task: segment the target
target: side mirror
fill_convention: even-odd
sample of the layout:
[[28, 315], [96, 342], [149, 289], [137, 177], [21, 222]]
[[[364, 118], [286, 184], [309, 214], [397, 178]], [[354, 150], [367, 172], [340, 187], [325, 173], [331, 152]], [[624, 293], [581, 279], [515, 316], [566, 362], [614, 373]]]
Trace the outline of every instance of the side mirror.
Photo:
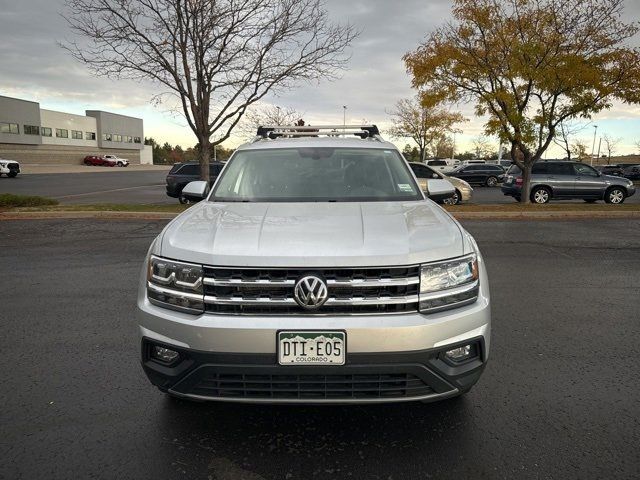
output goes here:
[[192, 181], [185, 186], [182, 191], [182, 196], [187, 199], [191, 201], [196, 202], [200, 201], [206, 197], [209, 191], [209, 187], [208, 182], [204, 181]]
[[433, 179], [438, 179], [440, 178], [438, 174], [437, 173], [433, 173], [432, 176]]
[[455, 189], [451, 183], [447, 180], [443, 179], [427, 179], [426, 184], [427, 188], [425, 192], [428, 197], [432, 200], [436, 202], [442, 202], [447, 199], [452, 197], [455, 193]]

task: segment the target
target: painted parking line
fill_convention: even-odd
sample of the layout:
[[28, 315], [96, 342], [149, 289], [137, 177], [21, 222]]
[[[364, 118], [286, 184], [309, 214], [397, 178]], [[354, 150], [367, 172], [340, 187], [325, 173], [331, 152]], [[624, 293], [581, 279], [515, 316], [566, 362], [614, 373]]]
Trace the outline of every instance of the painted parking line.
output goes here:
[[111, 193], [115, 192], [132, 190], [137, 189], [155, 187], [160, 187], [166, 184], [154, 184], [152, 185], [145, 185], [130, 187], [115, 189], [99, 191], [68, 195], [52, 197], [50, 198], [57, 199], [63, 199], [95, 195], [107, 193]]

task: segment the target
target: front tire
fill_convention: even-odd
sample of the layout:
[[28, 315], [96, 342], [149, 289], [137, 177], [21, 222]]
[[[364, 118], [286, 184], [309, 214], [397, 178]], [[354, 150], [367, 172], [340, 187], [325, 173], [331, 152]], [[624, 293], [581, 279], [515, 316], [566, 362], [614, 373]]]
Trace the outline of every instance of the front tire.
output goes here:
[[453, 196], [449, 198], [444, 200], [443, 203], [447, 205], [456, 205], [461, 203], [461, 196], [460, 192], [456, 189]]
[[498, 178], [493, 176], [490, 176], [486, 179], [485, 184], [488, 187], [495, 187], [498, 183]]
[[118, 162], [117, 165], [119, 167], [123, 167], [123, 163], [122, 162]]
[[531, 192], [530, 199], [532, 203], [540, 204], [544, 204], [548, 203], [551, 198], [551, 194], [549, 190], [545, 187], [535, 187]]
[[190, 200], [189, 200], [180, 194], [178, 198], [180, 204], [189, 204], [190, 202]]
[[19, 174], [16, 172], [12, 172], [14, 171], [10, 172], [6, 175], [10, 178], [14, 178]]
[[622, 204], [626, 197], [626, 192], [622, 188], [616, 187], [612, 187], [606, 191], [604, 199], [606, 203], [613, 204]]

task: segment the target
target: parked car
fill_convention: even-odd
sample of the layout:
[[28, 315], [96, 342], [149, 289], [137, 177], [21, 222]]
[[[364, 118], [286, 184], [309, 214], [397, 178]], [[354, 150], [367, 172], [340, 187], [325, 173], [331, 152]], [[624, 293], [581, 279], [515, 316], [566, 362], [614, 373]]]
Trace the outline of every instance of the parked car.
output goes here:
[[618, 165], [599, 165], [594, 168], [604, 175], [623, 176], [623, 168]]
[[20, 172], [20, 165], [17, 161], [0, 158], [0, 177], [3, 174], [10, 178], [15, 178]]
[[464, 160], [462, 163], [462, 165], [485, 164], [488, 162], [486, 160], [478, 159], [473, 159], [471, 160]]
[[448, 175], [451, 177], [455, 177], [464, 180], [470, 184], [483, 185], [490, 187], [493, 187], [502, 182], [505, 174], [504, 170], [501, 166], [488, 164], [463, 164]]
[[[605, 203], [621, 204], [626, 198], [635, 194], [635, 188], [632, 181], [624, 178], [602, 174], [592, 167], [584, 163], [564, 161], [540, 161], [532, 166], [530, 197], [532, 202], [542, 204], [546, 203], [553, 199], [583, 199], [589, 203], [604, 199]], [[521, 199], [522, 173], [519, 166], [513, 165], [507, 173], [502, 189], [503, 195], [512, 196], [517, 200]]]
[[485, 162], [488, 164], [498, 165], [503, 168], [505, 172], [510, 168], [513, 163], [511, 160], [489, 160]]
[[116, 165], [116, 161], [108, 159], [103, 156], [92, 155], [84, 157], [83, 163], [88, 166], [100, 166], [115, 167]]
[[121, 167], [127, 167], [130, 163], [128, 159], [121, 158], [116, 155], [107, 154], [109, 155], [104, 155], [104, 159], [112, 161], [115, 162], [116, 166]]
[[[167, 195], [173, 198], [178, 198], [181, 204], [189, 202], [181, 194], [184, 187], [190, 182], [200, 179], [200, 166], [198, 162], [185, 162], [174, 164], [166, 178], [166, 191]], [[210, 182], [213, 184], [224, 166], [224, 163], [218, 162], [210, 162]]]
[[425, 164], [435, 170], [445, 174], [453, 171], [456, 167], [460, 165], [460, 161], [455, 159], [436, 159], [432, 160], [428, 160]]
[[[313, 137], [303, 136], [309, 127], [284, 126], [258, 128], [258, 139], [237, 148], [212, 189], [203, 181], [190, 182], [182, 193], [197, 203], [171, 221], [151, 244], [140, 275], [137, 308], [142, 366], [151, 383], [174, 398], [233, 402], [342, 404], [420, 401], [431, 402], [466, 394], [478, 380], [489, 357], [491, 322], [489, 284], [485, 263], [473, 237], [454, 219], [424, 195], [396, 145], [380, 138], [377, 126], [349, 126], [338, 134], [334, 127], [313, 126]], [[445, 186], [441, 179], [428, 179], [430, 191], [451, 195], [453, 190], [432, 188], [431, 184]]]
[[472, 196], [473, 190], [471, 186], [465, 181], [459, 178], [447, 176], [422, 163], [416, 162], [410, 162], [409, 164], [417, 179], [423, 191], [426, 191], [427, 185], [427, 179], [432, 178], [440, 178], [448, 181], [454, 186], [454, 194], [450, 199], [445, 199], [443, 203], [450, 204], [461, 204], [459, 203], [470, 201]]
[[628, 179], [633, 180], [640, 180], [640, 165], [632, 165], [623, 169], [623, 171], [622, 176]]

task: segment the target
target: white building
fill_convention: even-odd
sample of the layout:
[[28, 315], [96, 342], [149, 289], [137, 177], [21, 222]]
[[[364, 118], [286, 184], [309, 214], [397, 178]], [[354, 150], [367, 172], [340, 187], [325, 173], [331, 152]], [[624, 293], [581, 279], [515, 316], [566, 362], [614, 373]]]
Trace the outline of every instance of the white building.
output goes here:
[[87, 110], [85, 116], [49, 110], [41, 109], [38, 103], [4, 96], [0, 96], [0, 157], [14, 159], [24, 163], [40, 164], [61, 163], [82, 163], [83, 158], [88, 155], [114, 154], [128, 159], [133, 163], [140, 163], [144, 138], [143, 121], [137, 118], [96, 110]]

